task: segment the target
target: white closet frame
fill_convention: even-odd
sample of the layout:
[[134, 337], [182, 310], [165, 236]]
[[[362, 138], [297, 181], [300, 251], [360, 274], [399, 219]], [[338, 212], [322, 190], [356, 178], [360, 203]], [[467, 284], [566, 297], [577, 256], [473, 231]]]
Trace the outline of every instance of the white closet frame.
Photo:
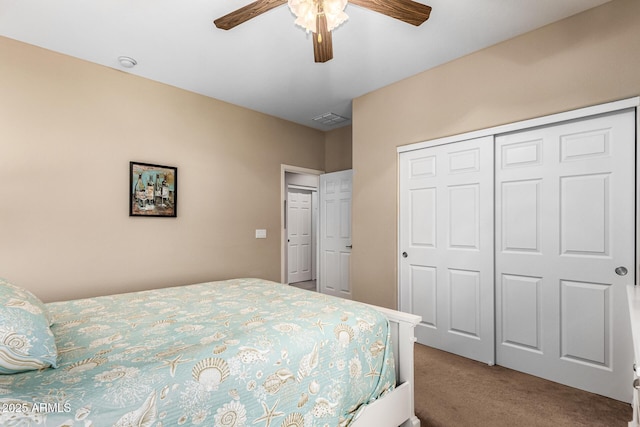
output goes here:
[[[640, 149], [638, 145], [638, 135], [640, 135], [640, 96], [545, 116], [465, 133], [406, 145], [397, 147], [397, 161], [399, 166], [401, 153], [457, 142], [529, 129], [542, 126], [546, 126], [568, 121], [635, 108], [636, 116], [636, 210], [635, 279], [634, 286], [628, 288], [631, 315], [632, 329], [635, 345], [635, 359], [634, 372], [630, 371], [630, 387], [634, 377], [636, 381], [634, 382], [633, 419], [628, 426], [638, 427], [640, 416], [640, 288], [640, 221], [640, 180]], [[400, 239], [398, 239], [397, 266], [397, 282], [399, 287], [401, 282], [401, 268], [400, 270], [401, 256]], [[398, 167], [398, 174], [397, 181], [399, 187], [400, 181], [400, 167]], [[397, 232], [400, 237], [400, 220], [397, 224]], [[398, 292], [398, 307], [400, 307], [400, 292]]]

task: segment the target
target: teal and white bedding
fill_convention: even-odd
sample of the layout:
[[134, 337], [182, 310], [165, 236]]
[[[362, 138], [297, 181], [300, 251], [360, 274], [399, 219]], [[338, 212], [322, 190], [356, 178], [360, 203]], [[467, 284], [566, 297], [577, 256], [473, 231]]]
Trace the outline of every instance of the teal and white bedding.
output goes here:
[[231, 280], [133, 293], [45, 304], [52, 321], [57, 351], [57, 367], [8, 375], [0, 375], [0, 426], [177, 426], [181, 425], [286, 427], [335, 426], [348, 425], [360, 408], [394, 387], [395, 375], [388, 323], [384, 316], [365, 305], [258, 279]]

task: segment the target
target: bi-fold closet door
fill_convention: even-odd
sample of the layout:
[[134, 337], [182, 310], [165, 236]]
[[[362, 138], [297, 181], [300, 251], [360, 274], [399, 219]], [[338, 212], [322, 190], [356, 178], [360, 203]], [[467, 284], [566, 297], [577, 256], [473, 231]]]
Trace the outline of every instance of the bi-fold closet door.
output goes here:
[[629, 375], [633, 361], [625, 285], [634, 284], [635, 212], [635, 110], [625, 111], [400, 153], [400, 308], [424, 317], [417, 329], [418, 342], [491, 364], [497, 364], [624, 401], [630, 401]]

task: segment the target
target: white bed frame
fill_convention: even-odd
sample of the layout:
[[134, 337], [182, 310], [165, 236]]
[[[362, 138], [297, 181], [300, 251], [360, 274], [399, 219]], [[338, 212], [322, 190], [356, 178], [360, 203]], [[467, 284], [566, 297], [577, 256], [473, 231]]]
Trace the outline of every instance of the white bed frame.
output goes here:
[[414, 333], [414, 328], [421, 320], [420, 316], [397, 311], [381, 307], [371, 306], [386, 316], [390, 323], [394, 357], [396, 364], [396, 388], [392, 391], [363, 409], [351, 425], [355, 427], [395, 427], [399, 426], [406, 427], [420, 427], [420, 420], [415, 416], [414, 395], [414, 344], [416, 340]]

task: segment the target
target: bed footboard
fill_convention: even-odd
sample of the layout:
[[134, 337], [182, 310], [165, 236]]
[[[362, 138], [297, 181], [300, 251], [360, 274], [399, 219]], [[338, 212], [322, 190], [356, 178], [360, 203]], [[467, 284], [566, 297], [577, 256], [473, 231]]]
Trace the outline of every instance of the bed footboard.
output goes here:
[[352, 427], [365, 427], [374, 425], [384, 427], [396, 427], [400, 425], [404, 427], [420, 427], [420, 420], [415, 416], [414, 395], [414, 344], [416, 340], [413, 328], [422, 320], [420, 316], [376, 306], [371, 306], [385, 315], [390, 323], [394, 356], [396, 363], [396, 377], [397, 385], [396, 389], [366, 407], [353, 422]]

